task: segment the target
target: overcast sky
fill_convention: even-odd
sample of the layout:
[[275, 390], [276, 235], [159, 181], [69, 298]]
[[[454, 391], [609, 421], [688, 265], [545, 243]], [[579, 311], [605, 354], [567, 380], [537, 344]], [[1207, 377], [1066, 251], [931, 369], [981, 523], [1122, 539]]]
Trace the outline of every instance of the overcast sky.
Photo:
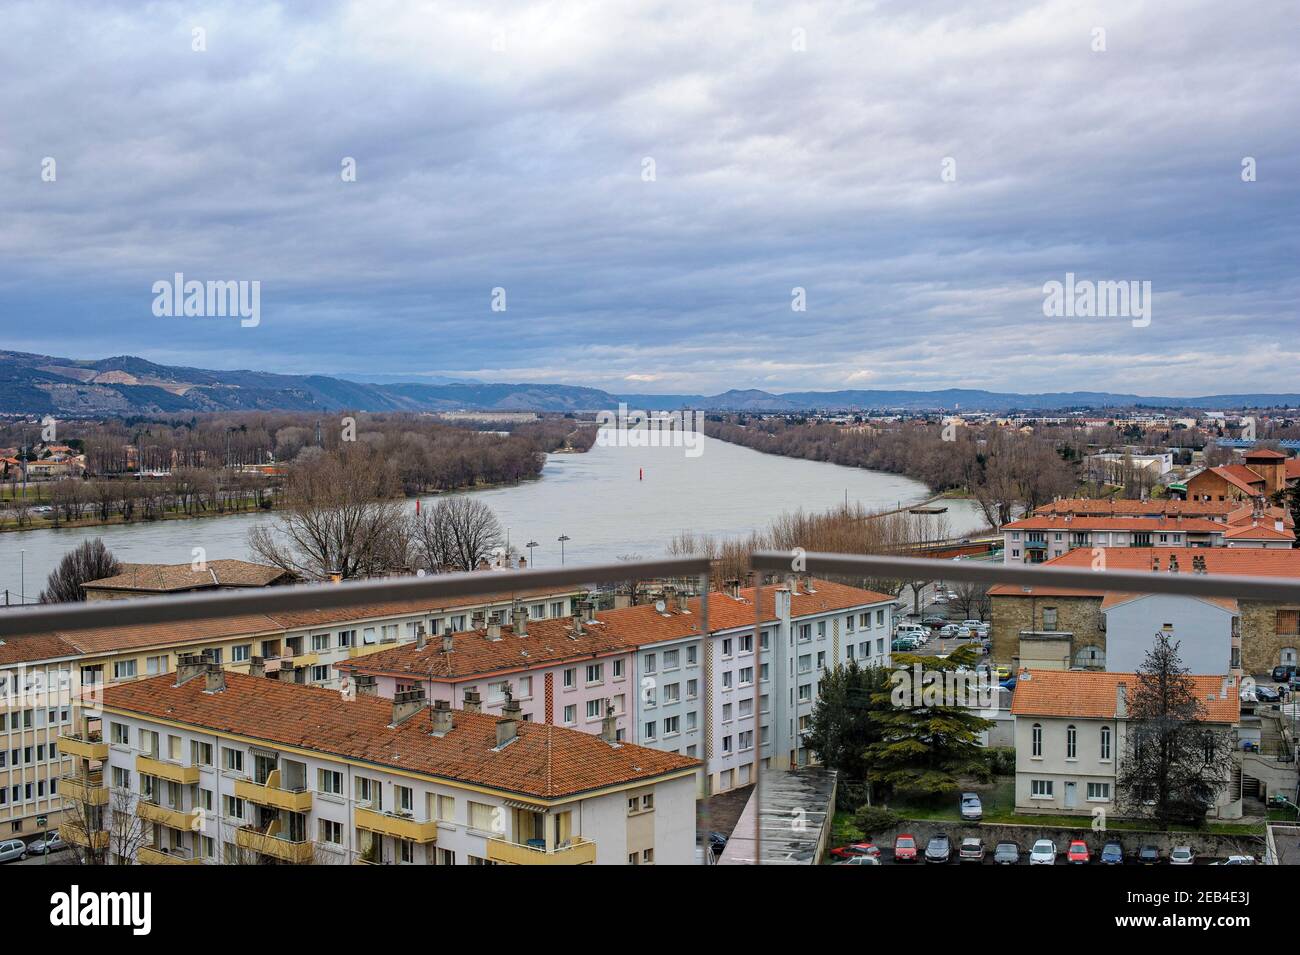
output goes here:
[[[1003, 391], [1102, 390], [1175, 395], [1299, 389], [1300, 31], [1293, 3], [1001, 2], [761, 3], [715, 2], [466, 3], [41, 3], [5, 4], [0, 67], [0, 347], [85, 359], [132, 353], [163, 363], [304, 373], [422, 376], [588, 384], [616, 391], [711, 392], [730, 387], [790, 389], [983, 387]], [[155, 318], [151, 286], [179, 271], [188, 279], [260, 281], [261, 324], [244, 329], [235, 318]], [[1138, 328], [1125, 316], [1044, 318], [1044, 282], [1148, 280], [1154, 292], [1150, 325]], [[793, 288], [806, 289], [806, 311], [791, 310]], [[1243, 158], [1254, 158], [1257, 181], [1243, 182]], [[356, 159], [356, 182], [341, 176], [344, 157]], [[491, 310], [496, 287], [505, 289], [505, 312]]]

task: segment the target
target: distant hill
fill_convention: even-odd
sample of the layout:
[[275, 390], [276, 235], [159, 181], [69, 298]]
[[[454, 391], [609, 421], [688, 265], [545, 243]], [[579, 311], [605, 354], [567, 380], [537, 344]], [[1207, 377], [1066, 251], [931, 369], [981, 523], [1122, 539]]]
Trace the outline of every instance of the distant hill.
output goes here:
[[100, 416], [252, 410], [320, 411], [373, 411], [510, 410], [548, 412], [593, 411], [616, 408], [620, 402], [641, 410], [789, 411], [822, 410], [988, 411], [1078, 409], [1119, 409], [1137, 406], [1196, 409], [1300, 406], [1300, 394], [1244, 394], [1181, 398], [1086, 392], [1020, 394], [961, 389], [932, 391], [876, 390], [771, 393], [759, 390], [730, 390], [717, 395], [615, 395], [599, 389], [575, 385], [459, 382], [438, 378], [427, 383], [396, 380], [401, 376], [383, 375], [384, 383], [318, 375], [296, 376], [246, 370], [220, 371], [161, 365], [133, 356], [83, 360], [0, 350], [0, 413]]

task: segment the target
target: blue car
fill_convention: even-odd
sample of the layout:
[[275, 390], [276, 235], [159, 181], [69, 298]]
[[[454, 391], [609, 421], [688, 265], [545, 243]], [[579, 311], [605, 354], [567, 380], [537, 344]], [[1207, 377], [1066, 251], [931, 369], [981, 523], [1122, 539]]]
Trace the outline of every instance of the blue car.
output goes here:
[[1124, 861], [1124, 854], [1122, 845], [1118, 842], [1111, 841], [1105, 844], [1100, 855], [1100, 863], [1104, 865], [1122, 865]]
[[1011, 677], [999, 683], [1000, 688], [1014, 692], [1016, 686], [1018, 681], [1017, 677]]

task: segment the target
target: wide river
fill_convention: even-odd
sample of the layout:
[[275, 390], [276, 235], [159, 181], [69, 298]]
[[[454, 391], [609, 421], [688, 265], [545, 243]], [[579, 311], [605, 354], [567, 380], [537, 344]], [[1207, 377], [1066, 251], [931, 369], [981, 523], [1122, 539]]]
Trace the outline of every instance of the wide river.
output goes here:
[[[533, 539], [535, 566], [559, 566], [562, 557], [558, 537], [567, 534], [563, 559], [570, 564], [609, 562], [631, 554], [647, 559], [664, 555], [669, 541], [682, 530], [722, 537], [747, 535], [783, 512], [824, 510], [848, 500], [870, 509], [891, 508], [923, 501], [929, 494], [922, 483], [896, 475], [762, 453], [720, 441], [703, 439], [702, 454], [689, 458], [682, 448], [635, 448], [595, 446], [586, 454], [551, 454], [540, 480], [520, 485], [471, 492], [493, 508], [517, 549]], [[207, 559], [252, 558], [246, 542], [249, 529], [260, 521], [275, 522], [275, 515], [251, 514], [70, 530], [43, 529], [0, 534], [0, 588], [16, 604], [24, 583], [28, 601], [34, 601], [61, 555], [84, 539], [100, 536], [120, 561], [148, 563], [189, 563], [195, 546], [205, 548]], [[965, 535], [986, 525], [976, 506], [967, 501], [947, 501], [948, 513], [929, 519], [937, 532]]]

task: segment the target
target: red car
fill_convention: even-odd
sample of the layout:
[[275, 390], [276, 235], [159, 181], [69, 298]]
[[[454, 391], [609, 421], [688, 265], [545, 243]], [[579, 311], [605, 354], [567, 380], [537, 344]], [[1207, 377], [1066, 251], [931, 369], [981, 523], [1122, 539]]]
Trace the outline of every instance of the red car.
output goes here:
[[903, 832], [896, 837], [894, 848], [894, 858], [897, 863], [908, 862], [915, 863], [917, 859], [917, 848], [914, 836]]
[[831, 849], [829, 853], [832, 858], [839, 860], [844, 860], [863, 855], [876, 857], [880, 856], [880, 849], [872, 843], [863, 842], [845, 845]]
[[1075, 840], [1070, 843], [1066, 856], [1067, 864], [1088, 864], [1090, 861], [1090, 853], [1087, 844], [1081, 840]]

